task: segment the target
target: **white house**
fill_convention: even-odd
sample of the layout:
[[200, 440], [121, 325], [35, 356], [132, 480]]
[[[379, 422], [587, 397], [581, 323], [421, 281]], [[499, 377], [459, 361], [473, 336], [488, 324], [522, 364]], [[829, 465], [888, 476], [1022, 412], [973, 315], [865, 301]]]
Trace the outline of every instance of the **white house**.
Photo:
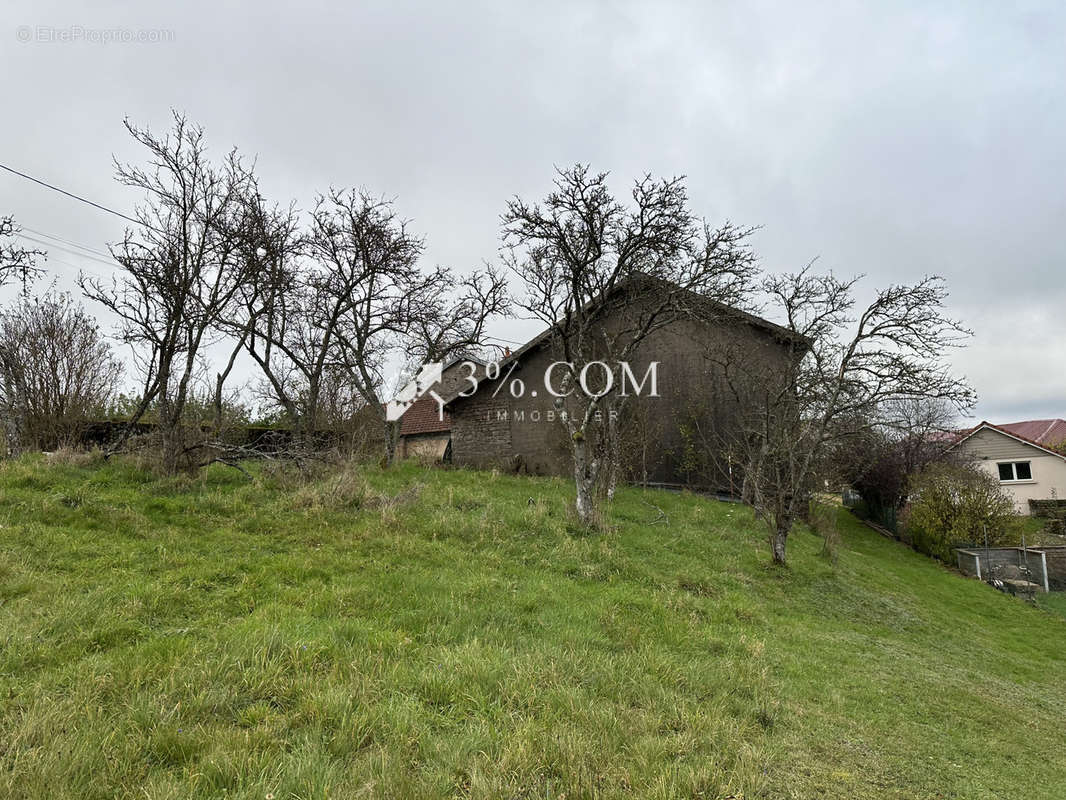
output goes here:
[[[1017, 511], [1022, 514], [1030, 514], [1029, 499], [1040, 500], [1053, 498], [1066, 499], [1066, 456], [1046, 446], [1052, 444], [1048, 437], [1066, 427], [1066, 422], [1059, 420], [1036, 420], [997, 426], [983, 421], [961, 437], [950, 449], [957, 449], [974, 458], [977, 464], [999, 479], [1000, 483], [1013, 497]], [[1041, 434], [1043, 441], [1023, 435], [1020, 431]]]

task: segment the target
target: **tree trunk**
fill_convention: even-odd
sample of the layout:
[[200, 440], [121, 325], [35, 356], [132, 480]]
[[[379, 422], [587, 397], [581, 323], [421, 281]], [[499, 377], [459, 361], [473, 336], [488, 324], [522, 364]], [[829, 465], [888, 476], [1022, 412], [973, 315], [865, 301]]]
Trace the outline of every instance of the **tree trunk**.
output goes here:
[[400, 421], [386, 421], [384, 424], [385, 446], [385, 466], [390, 467], [394, 465], [397, 459], [400, 425]]
[[770, 541], [773, 563], [780, 565], [785, 565], [786, 561], [786, 543], [790, 528], [790, 524], [783, 520], [779, 520], [771, 537]]
[[576, 489], [576, 498], [575, 509], [580, 522], [584, 525], [590, 527], [596, 525], [596, 504], [594, 495], [596, 463], [589, 463], [587, 447], [583, 437], [574, 439], [573, 449], [575, 485]]
[[0, 458], [9, 456], [13, 457], [18, 454], [21, 444], [22, 437], [20, 431], [18, 416], [16, 412], [5, 409], [5, 428], [4, 432], [5, 436], [3, 446], [0, 450]]
[[215, 436], [220, 436], [223, 425], [223, 394], [225, 375], [221, 374], [216, 374], [216, 384], [213, 402], [214, 418], [214, 432]]
[[236, 347], [232, 350], [226, 366], [222, 372], [216, 374], [215, 392], [214, 396], [215, 428], [216, 437], [221, 433], [223, 425], [223, 397], [224, 385], [234, 366], [237, 355], [243, 350], [247, 332], [240, 337]]
[[180, 423], [169, 420], [165, 422], [161, 419], [161, 446], [162, 468], [167, 475], [175, 475], [179, 470], [179, 464], [184, 446]]
[[0, 450], [0, 458], [7, 456], [15, 457], [25, 447], [26, 397], [22, 370], [9, 353], [0, 348], [0, 381], [3, 388], [6, 401], [5, 406], [0, 411], [3, 416], [5, 441]]

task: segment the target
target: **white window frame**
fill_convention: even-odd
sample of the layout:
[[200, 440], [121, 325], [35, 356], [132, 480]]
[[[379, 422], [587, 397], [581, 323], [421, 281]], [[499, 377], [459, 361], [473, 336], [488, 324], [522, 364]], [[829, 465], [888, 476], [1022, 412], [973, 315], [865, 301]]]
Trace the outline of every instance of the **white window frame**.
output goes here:
[[[996, 462], [997, 470], [997, 476], [1002, 484], [1034, 483], [1032, 464], [1031, 460], [1024, 460], [1017, 460]], [[1016, 465], [1020, 463], [1029, 464], [1030, 478], [1018, 478]], [[999, 468], [1004, 465], [1010, 465], [1012, 474], [1016, 477], [1009, 479], [1003, 479], [999, 474]]]

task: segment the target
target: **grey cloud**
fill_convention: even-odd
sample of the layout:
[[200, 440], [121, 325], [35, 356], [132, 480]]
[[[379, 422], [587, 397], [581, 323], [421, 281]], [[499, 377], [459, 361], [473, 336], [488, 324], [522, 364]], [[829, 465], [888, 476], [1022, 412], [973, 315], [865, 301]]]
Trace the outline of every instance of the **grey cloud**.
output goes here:
[[[278, 198], [296, 197], [304, 208], [327, 185], [362, 185], [392, 197], [428, 238], [430, 260], [465, 269], [496, 256], [498, 215], [510, 194], [543, 195], [554, 165], [585, 161], [611, 171], [619, 188], [642, 171], [687, 174], [694, 206], [710, 218], [764, 225], [756, 241], [767, 269], [793, 269], [819, 255], [823, 267], [868, 274], [867, 287], [939, 271], [949, 279], [954, 307], [978, 333], [955, 364], [974, 379], [982, 399], [976, 414], [994, 419], [1066, 415], [1063, 322], [1066, 196], [1062, 190], [1066, 11], [1056, 4], [995, 5], [955, 4], [827, 5], [660, 3], [451, 4], [103, 3], [89, 11], [74, 2], [8, 2], [0, 68], [8, 77], [0, 160], [127, 211], [138, 199], [111, 180], [110, 157], [139, 158], [120, 128], [123, 115], [161, 126], [174, 106], [205, 126], [217, 152], [235, 144], [258, 157], [265, 186]], [[97, 247], [120, 236], [122, 222], [6, 175], [0, 175], [0, 199], [26, 225]], [[19, 43], [17, 25], [173, 29], [174, 41], [155, 44]], [[101, 271], [107, 267], [56, 251], [55, 272], [67, 283], [78, 265]], [[518, 340], [534, 332], [527, 322], [502, 324], [495, 333]]]

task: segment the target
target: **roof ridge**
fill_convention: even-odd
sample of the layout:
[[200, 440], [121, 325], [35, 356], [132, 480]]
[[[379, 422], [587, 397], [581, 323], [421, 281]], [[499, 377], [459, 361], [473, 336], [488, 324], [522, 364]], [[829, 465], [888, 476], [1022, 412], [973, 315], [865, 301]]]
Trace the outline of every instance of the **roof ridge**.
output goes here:
[[1061, 427], [1066, 427], [1066, 420], [1057, 417], [1021, 420], [1001, 423], [998, 427], [1039, 443], [1051, 442], [1055, 436], [1055, 431]]
[[1040, 441], [1044, 441], [1045, 437], [1049, 434], [1056, 424], [1057, 420], [1051, 419], [1046, 429], [1036, 438]]
[[[672, 285], [678, 291], [694, 297], [700, 301], [714, 305], [726, 314], [756, 327], [760, 327], [782, 338], [806, 341], [806, 337], [796, 331], [768, 320], [758, 315], [687, 288], [665, 278], [638, 272], [616, 283], [596, 297], [588, 301], [581, 307], [585, 310], [591, 310], [607, 302], [609, 296], [622, 291], [642, 280]], [[565, 320], [560, 320], [532, 338], [512, 352], [510, 356], [500, 361], [501, 364], [517, 360], [528, 352], [548, 339]]]

